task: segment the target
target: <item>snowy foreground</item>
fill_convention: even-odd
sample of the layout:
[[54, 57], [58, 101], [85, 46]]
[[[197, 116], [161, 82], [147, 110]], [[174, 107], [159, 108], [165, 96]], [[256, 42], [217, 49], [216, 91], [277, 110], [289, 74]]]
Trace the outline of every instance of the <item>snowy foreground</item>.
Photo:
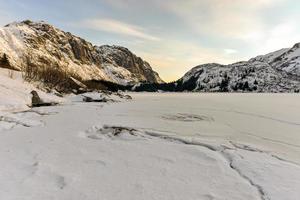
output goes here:
[[172, 200], [210, 200], [214, 199], [241, 200], [253, 199], [274, 200], [296, 200], [300, 198], [300, 96], [289, 94], [165, 94], [140, 93], [132, 94], [133, 100], [118, 99], [121, 102], [109, 103], [84, 103], [81, 96], [70, 96], [62, 100], [60, 106], [29, 109], [18, 101], [22, 96], [9, 95], [7, 90], [7, 98], [16, 99], [16, 102], [7, 107], [2, 97], [0, 117], [0, 199], [7, 200], [118, 200], [122, 199], [135, 200], [147, 199]]

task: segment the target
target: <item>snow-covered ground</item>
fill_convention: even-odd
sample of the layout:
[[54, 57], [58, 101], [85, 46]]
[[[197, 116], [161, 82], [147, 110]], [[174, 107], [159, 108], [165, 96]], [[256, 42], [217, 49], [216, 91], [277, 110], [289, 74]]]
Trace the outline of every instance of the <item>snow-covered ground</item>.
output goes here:
[[[67, 98], [61, 106], [37, 108], [18, 114], [22, 123], [0, 130], [0, 199], [11, 200], [53, 200], [97, 200], [101, 199], [114, 200], [124, 199], [133, 200], [147, 199], [172, 200], [193, 199], [268, 200], [297, 200], [300, 196], [300, 96], [291, 94], [238, 94], [154, 93], [132, 93], [133, 100], [122, 100], [117, 103], [83, 103], [80, 97], [72, 96]], [[22, 124], [25, 120], [40, 122], [40, 124]], [[6, 120], [6, 126], [12, 123]], [[89, 93], [90, 98], [96, 96]]]
[[31, 103], [31, 91], [36, 90], [40, 96], [44, 101], [61, 103], [65, 101], [65, 99], [56, 96], [52, 94], [46, 93], [42, 91], [30, 84], [24, 81], [21, 73], [16, 71], [0, 68], [0, 131], [3, 130], [10, 129], [17, 125], [21, 125], [26, 127], [30, 126], [34, 126], [42, 124], [42, 123], [39, 119], [35, 120], [31, 119], [36, 113], [29, 111]]

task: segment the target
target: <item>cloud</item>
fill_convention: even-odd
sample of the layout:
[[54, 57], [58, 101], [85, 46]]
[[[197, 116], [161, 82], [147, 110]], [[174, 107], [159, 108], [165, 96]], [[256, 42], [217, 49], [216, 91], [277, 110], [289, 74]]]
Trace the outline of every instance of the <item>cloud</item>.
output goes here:
[[261, 19], [261, 11], [268, 8], [281, 3], [285, 1], [285, 0], [212, 0], [189, 0], [185, 1], [177, 0], [166, 0], [164, 3], [164, 8], [172, 12], [183, 20], [193, 29], [199, 33], [231, 38], [241, 38], [244, 34], [248, 34], [255, 30], [264, 30], [264, 25]]
[[[242, 60], [247, 60], [259, 54], [264, 54], [285, 47], [291, 46], [295, 43], [300, 41], [300, 29], [297, 24], [297, 20], [300, 16], [297, 11], [297, 2], [290, 2], [295, 0], [184, 0], [153, 0], [149, 1], [133, 0], [102, 0], [111, 11], [108, 15], [103, 14], [104, 18], [86, 20], [81, 23], [86, 28], [134, 37], [135, 40], [126, 40], [127, 43], [122, 42], [121, 44], [128, 47], [151, 63], [156, 70], [160, 72], [161, 76], [168, 81], [173, 80], [181, 76], [192, 67], [201, 64], [213, 62], [217, 62], [223, 64], [227, 64]], [[116, 18], [112, 19], [107, 16], [113, 16]], [[120, 37], [119, 41], [125, 38]], [[122, 21], [115, 20], [116, 19], [122, 19]], [[154, 31], [153, 27], [157, 27]], [[147, 29], [151, 26], [152, 29]]]
[[282, 23], [278, 24], [269, 30], [256, 36], [256, 37], [252, 38], [252, 44], [255, 48], [256, 46], [256, 51], [261, 54], [264, 54], [269, 52], [278, 50], [282, 48], [292, 47], [295, 43], [300, 42], [300, 36], [299, 34], [300, 30], [297, 25], [297, 17], [293, 20], [291, 19]]
[[138, 26], [126, 23], [112, 19], [104, 18], [106, 19], [90, 19], [80, 22], [80, 26], [91, 29], [99, 31], [103, 31], [117, 34], [129, 36], [141, 39], [153, 41], [158, 41], [161, 39], [157, 37], [146, 33], [144, 29]]
[[237, 53], [237, 50], [233, 49], [224, 49], [225, 54], [229, 54], [228, 55]]

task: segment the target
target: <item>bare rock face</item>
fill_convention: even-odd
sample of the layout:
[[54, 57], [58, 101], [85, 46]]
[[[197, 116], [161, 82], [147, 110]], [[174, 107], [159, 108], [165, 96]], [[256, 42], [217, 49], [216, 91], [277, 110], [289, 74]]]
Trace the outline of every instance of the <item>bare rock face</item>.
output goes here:
[[4, 53], [0, 58], [0, 66], [1, 68], [5, 68], [15, 70], [13, 66], [11, 66], [8, 58], [6, 54]]
[[29, 78], [41, 80], [42, 82], [46, 82], [44, 75], [48, 76], [54, 72], [60, 75], [61, 79], [69, 78], [71, 77], [80, 81], [96, 80], [107, 81], [122, 85], [132, 84], [141, 82], [158, 83], [163, 82], [155, 71], [154, 72], [149, 64], [133, 54], [127, 48], [112, 46], [113, 47], [105, 46], [99, 47], [95, 46], [83, 39], [58, 29], [44, 22], [33, 22], [28, 20], [22, 22], [9, 24], [0, 29], [0, 57], [6, 56], [4, 61], [14, 68], [23, 71]]
[[156, 83], [163, 83], [163, 81], [156, 72], [152, 70], [150, 64], [138, 57], [127, 49], [127, 48], [119, 46], [111, 46], [105, 45], [103, 46], [97, 47], [97, 50], [102, 57], [103, 62], [106, 63], [111, 63], [116, 66], [118, 66], [124, 68], [134, 74], [136, 78], [143, 81], [143, 82]]

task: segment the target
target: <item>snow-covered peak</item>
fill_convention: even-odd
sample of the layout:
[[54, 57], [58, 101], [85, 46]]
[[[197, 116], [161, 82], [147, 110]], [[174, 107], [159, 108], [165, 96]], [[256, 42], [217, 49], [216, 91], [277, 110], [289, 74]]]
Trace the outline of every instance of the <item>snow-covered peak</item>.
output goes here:
[[300, 43], [296, 43], [292, 48], [288, 49], [282, 54], [274, 59], [270, 64], [271, 65], [276, 69], [285, 71], [290, 74], [298, 76], [300, 76]]
[[264, 62], [270, 65], [275, 68], [275, 69], [284, 71], [292, 75], [300, 76], [300, 43], [296, 43], [292, 48], [286, 48], [264, 55], [258, 56], [254, 58], [250, 59], [250, 62], [257, 61]]
[[227, 92], [237, 92], [241, 91], [254, 92], [299, 92], [300, 88], [300, 43], [297, 43], [291, 48], [282, 49], [268, 54], [255, 57], [245, 62], [239, 62], [228, 65], [222, 65], [214, 63], [196, 66], [186, 73], [182, 78], [178, 80], [175, 87], [175, 91], [190, 90], [212, 92], [216, 92], [220, 91]]
[[116, 46], [106, 46], [98, 47], [93, 45], [85, 40], [70, 33], [61, 30], [53, 26], [42, 21], [36, 22], [27, 20], [25, 21], [11, 23], [0, 29], [0, 64], [3, 63], [10, 68], [20, 70], [24, 72], [27, 68], [36, 71], [54, 70], [54, 69], [65, 76], [75, 78], [81, 81], [92, 80], [100, 80], [112, 82], [119, 84], [123, 84], [143, 82], [162, 82], [157, 73], [153, 71], [149, 64], [133, 54], [127, 48]]
[[271, 62], [278, 57], [285, 53], [289, 50], [288, 48], [284, 48], [279, 50], [278, 50], [274, 52], [269, 53], [265, 55], [261, 55], [254, 58], [252, 58], [248, 61], [252, 62], [256, 60], [257, 61], [265, 62], [269, 63]]
[[136, 73], [136, 77], [140, 80], [145, 81], [143, 82], [159, 83], [163, 83], [162, 79], [161, 79], [157, 73], [153, 71], [149, 63], [145, 61], [141, 58], [137, 56], [128, 49], [124, 47], [113, 45], [114, 46], [105, 45], [101, 46], [95, 47], [101, 56], [102, 54], [102, 58], [105, 63], [110, 63], [116, 66], [122, 67], [133, 73]]

